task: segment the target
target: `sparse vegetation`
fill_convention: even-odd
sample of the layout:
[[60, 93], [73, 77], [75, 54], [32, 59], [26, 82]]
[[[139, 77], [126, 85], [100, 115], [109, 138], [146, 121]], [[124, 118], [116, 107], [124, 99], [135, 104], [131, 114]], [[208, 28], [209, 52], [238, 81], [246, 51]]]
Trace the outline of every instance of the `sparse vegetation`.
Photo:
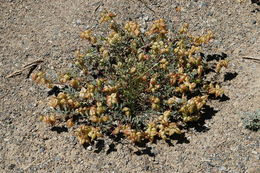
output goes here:
[[254, 112], [248, 113], [245, 114], [247, 115], [243, 117], [242, 120], [244, 124], [244, 127], [250, 130], [255, 131], [259, 131], [260, 129], [260, 109]]

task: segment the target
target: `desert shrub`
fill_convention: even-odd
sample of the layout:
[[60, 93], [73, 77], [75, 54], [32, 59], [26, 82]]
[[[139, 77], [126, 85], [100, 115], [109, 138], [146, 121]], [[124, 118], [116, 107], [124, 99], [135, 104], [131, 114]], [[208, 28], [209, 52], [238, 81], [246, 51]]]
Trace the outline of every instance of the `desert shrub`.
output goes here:
[[213, 37], [212, 31], [200, 36], [193, 36], [188, 31], [188, 24], [184, 24], [178, 31], [168, 29], [164, 19], [157, 20], [145, 31], [137, 22], [131, 21], [121, 24], [117, 23], [113, 13], [105, 12], [101, 16], [101, 27], [108, 27], [108, 32], [101, 35], [95, 35], [93, 30], [88, 30], [80, 34], [81, 39], [88, 40], [90, 44], [88, 49], [84, 51], [77, 51], [75, 59], [75, 66], [70, 73], [65, 73], [55, 82], [45, 78], [45, 73], [41, 72], [33, 74], [32, 78], [38, 83], [46, 84], [51, 88], [56, 88], [56, 95], [49, 98], [49, 105], [54, 112], [49, 115], [41, 116], [41, 120], [53, 126], [66, 122], [67, 127], [75, 128], [75, 133], [81, 144], [89, 143], [103, 136], [123, 136], [135, 143], [143, 141], [153, 141], [157, 139], [169, 139], [175, 134], [181, 134], [188, 122], [195, 122], [200, 119], [210, 95], [214, 97], [222, 97], [223, 91], [218, 83], [206, 80], [207, 74], [213, 69], [215, 75], [219, 74], [222, 67], [227, 67], [227, 60], [220, 60], [209, 63], [200, 53], [203, 45], [208, 43]]

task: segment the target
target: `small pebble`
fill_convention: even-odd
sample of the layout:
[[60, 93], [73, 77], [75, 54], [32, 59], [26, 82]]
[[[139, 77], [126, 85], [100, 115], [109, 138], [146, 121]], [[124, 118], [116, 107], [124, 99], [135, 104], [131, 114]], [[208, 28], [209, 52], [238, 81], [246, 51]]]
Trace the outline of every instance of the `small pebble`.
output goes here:
[[146, 15], [143, 19], [146, 21], [149, 21], [149, 17], [147, 16]]
[[55, 160], [56, 161], [60, 161], [61, 159], [62, 158], [58, 156], [54, 158]]
[[253, 154], [259, 154], [255, 151], [252, 151]]
[[221, 171], [225, 171], [226, 169], [226, 167], [222, 166], [218, 169]]
[[81, 23], [82, 23], [80, 19], [77, 19], [75, 23], [77, 24], [75, 25], [81, 25]]
[[76, 143], [76, 137], [75, 136], [71, 136], [70, 138], [69, 136], [69, 140], [73, 143]]
[[214, 14], [213, 12], [210, 12], [206, 15], [211, 16], [215, 15]]
[[14, 164], [10, 164], [8, 168], [10, 169], [14, 169], [16, 165]]
[[209, 5], [207, 4], [209, 3], [205, 2], [200, 1], [198, 6], [200, 7], [198, 8], [206, 7]]
[[87, 150], [91, 151], [92, 150], [92, 146], [88, 146], [87, 149]]
[[45, 151], [45, 147], [40, 147], [39, 152], [41, 152], [41, 153]]
[[145, 29], [144, 28], [140, 28], [141, 33], [145, 33]]

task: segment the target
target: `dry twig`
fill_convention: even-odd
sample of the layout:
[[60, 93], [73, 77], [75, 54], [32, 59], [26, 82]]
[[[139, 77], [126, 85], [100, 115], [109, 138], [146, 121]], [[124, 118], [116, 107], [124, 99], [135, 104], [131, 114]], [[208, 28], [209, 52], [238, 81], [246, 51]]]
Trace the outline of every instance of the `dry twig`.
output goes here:
[[251, 57], [249, 57], [246, 56], [241, 58], [251, 60], [257, 61], [260, 61], [260, 59]]
[[142, 0], [136, 0], [142, 3], [142, 5], [143, 3], [145, 7], [154, 13], [156, 12], [151, 8], [148, 6], [147, 2], [145, 2]]
[[30, 69], [29, 76], [31, 72], [40, 64], [44, 62], [43, 60], [39, 59], [34, 61], [33, 61], [23, 66], [24, 67], [20, 70], [17, 70], [10, 74], [6, 76], [6, 78], [10, 78], [18, 75], [21, 75], [24, 70], [29, 69]]

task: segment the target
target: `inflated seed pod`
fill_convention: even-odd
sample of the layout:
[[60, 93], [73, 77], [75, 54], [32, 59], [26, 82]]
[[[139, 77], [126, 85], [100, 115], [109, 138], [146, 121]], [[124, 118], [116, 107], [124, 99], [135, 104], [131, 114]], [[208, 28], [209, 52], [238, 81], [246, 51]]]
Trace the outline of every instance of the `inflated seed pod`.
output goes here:
[[151, 78], [150, 83], [150, 84], [155, 85], [156, 83], [156, 78]]
[[147, 81], [148, 78], [147, 75], [144, 75], [140, 78], [144, 81]]
[[57, 97], [59, 99], [65, 99], [67, 96], [65, 93], [61, 92], [60, 92]]
[[90, 107], [90, 108], [89, 112], [90, 116], [95, 116], [97, 113], [97, 108], [94, 106]]
[[70, 86], [72, 86], [74, 88], [78, 88], [79, 86], [79, 81], [76, 79], [72, 79], [70, 82]]
[[100, 118], [94, 115], [90, 117], [89, 120], [94, 123], [96, 123], [100, 122]]
[[198, 67], [198, 75], [201, 76], [202, 75], [204, 70], [203, 71], [203, 67], [204, 66], [200, 65]]
[[73, 119], [69, 119], [68, 121], [67, 119], [66, 125], [70, 128], [74, 126], [74, 122]]
[[154, 110], [158, 110], [160, 107], [158, 104], [152, 103], [152, 109]]
[[60, 101], [60, 105], [66, 105], [67, 102], [66, 99], [61, 99]]
[[171, 115], [171, 111], [169, 109], [167, 112], [166, 110], [163, 114], [163, 116], [168, 117]]
[[106, 111], [104, 110], [106, 110], [104, 106], [98, 106], [96, 110], [96, 112], [99, 116], [100, 115]]
[[57, 120], [55, 116], [53, 115], [49, 115], [51, 116], [44, 116], [41, 118], [43, 122], [50, 124], [52, 126], [54, 126], [56, 124]]
[[116, 127], [112, 132], [113, 135], [118, 135], [120, 133], [121, 127]]
[[31, 74], [31, 78], [33, 81], [37, 81], [36, 80], [38, 76], [37, 74], [33, 73]]
[[181, 84], [180, 86], [176, 88], [178, 92], [183, 93], [181, 94], [185, 93], [187, 93], [185, 92], [189, 89], [188, 88], [185, 84]]
[[105, 122], [109, 120], [109, 116], [105, 115], [107, 116], [102, 116], [101, 118], [101, 122]]
[[189, 86], [189, 90], [192, 91], [194, 91], [192, 90], [196, 87], [196, 83], [191, 83], [187, 86]]
[[69, 106], [73, 108], [74, 106], [74, 101], [72, 99], [68, 99], [68, 101], [67, 101]]
[[49, 106], [53, 107], [51, 108], [55, 108], [59, 105], [59, 101], [56, 97], [52, 97], [49, 102]]
[[167, 101], [168, 106], [169, 105], [173, 105], [175, 102], [175, 98], [173, 96], [171, 99], [170, 97]]
[[138, 70], [134, 67], [133, 66], [130, 70], [130, 74], [132, 74], [136, 72]]

